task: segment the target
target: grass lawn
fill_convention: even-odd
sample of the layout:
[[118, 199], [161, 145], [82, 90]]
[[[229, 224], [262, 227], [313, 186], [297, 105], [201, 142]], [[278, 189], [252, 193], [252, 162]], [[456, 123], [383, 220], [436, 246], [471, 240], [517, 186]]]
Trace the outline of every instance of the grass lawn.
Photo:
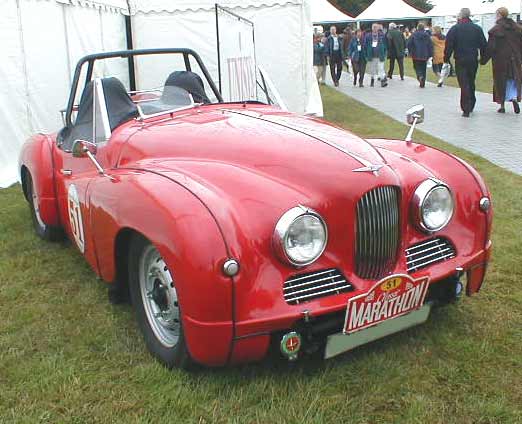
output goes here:
[[[70, 244], [50, 244], [37, 239], [30, 226], [30, 215], [18, 186], [0, 192], [0, 422], [89, 422], [212, 423], [216, 422], [365, 423], [522, 423], [522, 238], [522, 179], [476, 156], [447, 145], [418, 131], [417, 139], [455, 152], [476, 166], [485, 177], [493, 192], [496, 215], [494, 234], [494, 259], [481, 294], [455, 305], [435, 310], [426, 324], [363, 347], [328, 362], [310, 358], [293, 365], [270, 361], [236, 368], [204, 369], [192, 373], [165, 370], [146, 351], [129, 306], [112, 306], [107, 301], [106, 288], [95, 276], [81, 256]], [[364, 136], [404, 137], [407, 127], [324, 86], [322, 90], [327, 118]]]
[[[486, 65], [481, 67], [479, 64], [479, 69], [477, 73], [476, 84], [476, 90], [487, 93], [493, 93], [493, 80], [491, 62]], [[409, 58], [405, 58], [405, 74], [411, 77], [416, 78], [412, 60]], [[437, 83], [438, 79], [430, 67], [427, 70], [428, 82]], [[449, 77], [445, 80], [445, 84], [454, 87], [459, 87], [458, 82], [456, 77]], [[398, 74], [398, 66], [396, 63], [394, 72]], [[386, 68], [387, 72], [389, 68], [389, 64], [387, 61]]]

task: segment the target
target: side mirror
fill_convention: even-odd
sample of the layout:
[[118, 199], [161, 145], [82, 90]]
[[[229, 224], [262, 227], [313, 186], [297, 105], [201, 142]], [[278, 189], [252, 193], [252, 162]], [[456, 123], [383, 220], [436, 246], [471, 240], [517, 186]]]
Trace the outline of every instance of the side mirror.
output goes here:
[[425, 110], [424, 106], [422, 105], [416, 105], [406, 111], [406, 118], [408, 125], [413, 125], [414, 123], [417, 124], [424, 122]]
[[409, 144], [412, 140], [413, 133], [417, 124], [424, 122], [425, 110], [424, 105], [416, 105], [408, 109], [406, 113], [406, 119], [408, 124], [411, 125], [405, 140]]
[[94, 156], [97, 152], [97, 146], [93, 143], [88, 141], [82, 140], [75, 140], [72, 147], [72, 153], [73, 157], [80, 158], [89, 157], [88, 153]]

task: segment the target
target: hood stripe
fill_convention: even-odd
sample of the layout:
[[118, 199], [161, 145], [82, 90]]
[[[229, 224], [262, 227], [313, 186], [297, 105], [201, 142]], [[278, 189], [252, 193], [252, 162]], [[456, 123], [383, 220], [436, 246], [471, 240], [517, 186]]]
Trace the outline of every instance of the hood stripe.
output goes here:
[[[235, 114], [259, 120], [283, 127], [302, 134], [321, 142], [349, 156], [353, 159], [357, 161], [365, 167], [372, 167], [374, 164], [354, 153], [346, 149], [338, 144], [328, 140], [322, 138], [316, 135], [308, 133], [295, 127], [293, 127], [284, 123], [258, 116], [254, 116], [247, 113], [236, 111], [237, 110], [224, 109], [224, 111]], [[382, 160], [382, 164], [388, 165], [385, 159], [370, 143], [367, 142], [372, 148]]]

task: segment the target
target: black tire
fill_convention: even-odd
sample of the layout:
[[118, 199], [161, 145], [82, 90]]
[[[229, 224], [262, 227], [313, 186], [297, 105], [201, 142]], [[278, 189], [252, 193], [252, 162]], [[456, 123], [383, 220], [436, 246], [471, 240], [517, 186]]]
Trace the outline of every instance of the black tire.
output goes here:
[[54, 242], [64, 240], [65, 236], [63, 230], [59, 227], [51, 226], [44, 223], [39, 214], [38, 205], [34, 203], [36, 199], [34, 187], [31, 174], [27, 172], [25, 178], [26, 190], [27, 198], [30, 210], [34, 230], [41, 239]]
[[[178, 309], [179, 329], [176, 342], [172, 345], [165, 343], [165, 338], [157, 332], [164, 330], [168, 335], [170, 330], [165, 330], [164, 326], [159, 324], [160, 320], [152, 316], [151, 310], [154, 306], [158, 307], [158, 303], [153, 300], [147, 301], [143, 293], [147, 283], [155, 278], [150, 277], [150, 267], [146, 266], [147, 257], [155, 251], [161, 260], [161, 257], [151, 242], [139, 234], [135, 234], [131, 239], [129, 253], [129, 286], [131, 299], [137, 321], [148, 349], [159, 361], [169, 368], [181, 368], [186, 369], [191, 368], [194, 363], [190, 356], [184, 336], [182, 320], [181, 307], [178, 302], [172, 302]], [[165, 293], [166, 285], [159, 284], [161, 293]], [[174, 281], [170, 281], [170, 286], [175, 291]], [[165, 271], [170, 275], [169, 271], [163, 261]], [[175, 310], [172, 306], [168, 311]], [[153, 287], [159, 287], [155, 282]]]

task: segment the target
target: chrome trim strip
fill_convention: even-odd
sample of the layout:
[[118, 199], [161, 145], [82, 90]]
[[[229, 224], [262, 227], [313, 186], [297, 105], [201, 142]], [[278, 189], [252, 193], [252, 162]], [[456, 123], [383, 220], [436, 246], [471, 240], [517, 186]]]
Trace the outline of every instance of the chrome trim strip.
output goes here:
[[303, 296], [298, 297], [291, 299], [286, 299], [287, 302], [294, 302], [309, 298], [315, 296], [319, 297], [325, 294], [331, 293], [344, 290], [349, 287], [344, 287], [346, 288], [335, 288], [327, 290], [317, 293], [313, 293]]
[[423, 265], [417, 265], [410, 268], [410, 267], [407, 268], [408, 272], [412, 270], [416, 270], [420, 268], [428, 265], [434, 262], [441, 261], [445, 259], [447, 259], [455, 257], [455, 253], [451, 252], [450, 254], [433, 259], [432, 260], [422, 264]]
[[[323, 271], [306, 275], [304, 276], [294, 278], [290, 278], [290, 279], [285, 282], [287, 283], [291, 283], [305, 279], [313, 278], [317, 276], [326, 274], [327, 273], [335, 273], [336, 271], [335, 269], [331, 269], [329, 270]], [[341, 275], [339, 274], [338, 274], [339, 276]]]
[[[312, 284], [318, 283], [324, 281], [330, 280], [334, 280], [336, 278], [341, 278], [342, 280], [342, 276], [338, 275], [336, 276], [332, 276], [324, 278], [317, 279], [313, 279], [310, 281], [296, 285], [291, 284], [294, 281], [287, 281], [283, 290], [286, 291], [288, 290], [306, 286]], [[344, 278], [342, 281], [346, 282], [345, 281]]]
[[440, 251], [441, 248], [444, 248], [448, 246], [448, 245], [444, 243], [440, 243], [432, 247], [418, 251], [412, 252], [414, 253], [409, 253], [409, 249], [406, 250], [406, 257], [409, 258], [409, 257], [421, 255], [423, 253], [434, 251]]
[[[291, 297], [297, 294], [299, 295], [302, 293], [310, 292], [310, 291], [322, 289], [328, 287], [341, 285], [347, 281], [343, 280], [342, 282], [332, 282], [318, 286], [314, 287], [310, 287], [306, 289], [299, 290], [293, 293], [284, 294], [284, 298], [286, 299]], [[337, 288], [338, 289], [342, 289], [343, 287], [342, 286]]]
[[440, 255], [449, 250], [453, 250], [449, 247], [445, 247], [447, 248], [442, 249], [428, 255], [420, 256], [422, 257], [415, 259], [406, 261], [409, 263], [407, 264], [409, 264], [417, 262], [422, 261], [425, 259], [432, 257], [436, 255]]

